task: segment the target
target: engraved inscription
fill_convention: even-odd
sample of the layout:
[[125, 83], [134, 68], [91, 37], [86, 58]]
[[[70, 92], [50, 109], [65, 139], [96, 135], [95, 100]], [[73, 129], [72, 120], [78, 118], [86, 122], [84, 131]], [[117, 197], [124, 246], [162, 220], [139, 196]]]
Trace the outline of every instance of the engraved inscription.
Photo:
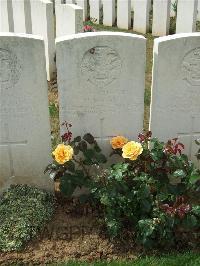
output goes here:
[[200, 86], [200, 47], [195, 49], [194, 49], [188, 53], [186, 55], [183, 60], [182, 64], [182, 68], [183, 78], [185, 80], [190, 84], [194, 86]]
[[1, 49], [0, 47], [0, 89], [7, 89], [14, 86], [18, 81], [20, 76], [21, 71], [21, 67], [17, 59], [16, 55], [15, 55], [10, 51], [5, 49]]
[[109, 47], [105, 46], [98, 46], [92, 48], [84, 54], [81, 65], [81, 70], [83, 78], [85, 79], [92, 84], [98, 87], [103, 87], [111, 83], [118, 78], [121, 72], [121, 67], [122, 65], [120, 57], [117, 52], [113, 49]]

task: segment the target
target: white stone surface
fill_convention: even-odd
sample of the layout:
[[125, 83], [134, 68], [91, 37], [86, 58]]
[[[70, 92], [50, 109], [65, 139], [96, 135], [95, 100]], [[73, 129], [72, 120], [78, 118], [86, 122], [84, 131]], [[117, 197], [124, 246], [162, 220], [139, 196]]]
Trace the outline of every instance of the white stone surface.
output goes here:
[[135, 0], [131, 0], [131, 11], [134, 11], [134, 4]]
[[170, 18], [170, 12], [171, 4], [171, 0], [154, 0], [153, 5], [153, 18], [152, 31], [152, 35], [155, 36], [164, 36], [169, 34]]
[[[1, 0], [0, 3], [0, 32], [6, 32], [13, 31], [14, 29], [13, 25], [12, 10], [12, 2], [11, 2], [8, 0]], [[11, 20], [12, 17], [12, 22]]]
[[94, 23], [99, 24], [101, 20], [101, 16], [102, 12], [101, 13], [102, 4], [101, 0], [89, 0], [90, 8], [90, 21], [91, 19]]
[[200, 0], [198, 0], [198, 9], [197, 20], [200, 21]]
[[117, 0], [117, 24], [118, 28], [123, 29], [129, 29], [131, 26], [131, 0]]
[[76, 0], [76, 4], [79, 6], [83, 8], [83, 21], [87, 20], [88, 16], [88, 11], [87, 0]]
[[187, 33], [194, 32], [196, 29], [197, 11], [197, 4], [198, 4], [197, 0], [179, 0], [178, 3], [177, 14], [176, 33]]
[[46, 188], [51, 188], [49, 178], [44, 176], [44, 170], [46, 166], [51, 160], [51, 149], [50, 128], [48, 106], [47, 84], [45, 67], [44, 44], [43, 40], [36, 36], [24, 34], [20, 35], [5, 33], [0, 33], [0, 91], [1, 95], [0, 100], [0, 182], [3, 186], [10, 182], [34, 184]]
[[103, 24], [106, 26], [113, 26], [115, 22], [116, 15], [115, 8], [115, 0], [102, 0], [103, 6]]
[[197, 151], [198, 147], [193, 140], [200, 138], [200, 33], [192, 33], [190, 34], [181, 34], [155, 39], [154, 52], [153, 77], [150, 130], [152, 130], [154, 136], [159, 138], [164, 141], [172, 138], [179, 137], [179, 140], [185, 144], [186, 152], [193, 161], [197, 164], [196, 156], [194, 156]]
[[60, 111], [60, 123], [67, 121], [73, 124], [72, 131], [74, 136], [81, 135], [89, 132], [95, 136], [102, 149], [109, 153], [111, 148], [109, 142], [111, 137], [117, 135], [121, 134], [132, 139], [137, 139], [137, 136], [143, 127], [144, 91], [145, 63], [146, 51], [145, 47], [146, 41], [143, 36], [125, 33], [97, 32], [93, 33], [84, 33], [62, 38], [58, 38], [56, 42], [57, 58], [58, 80]]
[[30, 0], [12, 0], [13, 14], [14, 28], [14, 32], [17, 33], [32, 33], [31, 13], [31, 9]]
[[134, 31], [139, 32], [144, 34], [148, 32], [149, 30], [149, 16], [151, 4], [151, 0], [135, 0], [134, 3], [134, 18], [133, 27]]
[[45, 44], [46, 66], [47, 75], [47, 79], [50, 80], [54, 77], [56, 69], [55, 64], [55, 38], [54, 25], [53, 4], [51, 1], [46, 0], [34, 1], [36, 0], [31, 0], [32, 23], [32, 30], [33, 34], [42, 36], [44, 40]]
[[62, 5], [57, 5], [56, 10], [56, 36], [59, 37], [72, 34], [79, 33], [83, 31], [83, 9], [80, 7], [76, 5], [72, 4], [60, 4]]

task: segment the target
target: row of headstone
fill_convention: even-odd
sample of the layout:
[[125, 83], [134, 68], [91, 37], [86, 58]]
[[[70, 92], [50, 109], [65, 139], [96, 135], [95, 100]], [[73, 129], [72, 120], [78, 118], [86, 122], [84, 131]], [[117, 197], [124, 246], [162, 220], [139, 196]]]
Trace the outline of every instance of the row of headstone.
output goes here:
[[[103, 8], [103, 24], [106, 26], [114, 26], [117, 17], [117, 27], [123, 29], [130, 29], [131, 25], [131, 11], [134, 10], [133, 23], [133, 30], [142, 33], [149, 33], [150, 13], [153, 9], [153, 22], [152, 29], [153, 35], [158, 36], [163, 36], [168, 35], [169, 31], [170, 21], [170, 16], [175, 16], [177, 13], [177, 33], [192, 32], [196, 31], [196, 20], [199, 19], [200, 21], [200, 0], [198, 9], [198, 0], [179, 0], [177, 3], [177, 0], [153, 0], [153, 6], [151, 6], [152, 2], [151, 0], [117, 0], [117, 5], [115, 0], [90, 0], [90, 19], [94, 22], [98, 24], [101, 18], [102, 10]], [[116, 13], [116, 6], [118, 11]]]
[[58, 4], [55, 6], [56, 22], [56, 37], [61, 37], [67, 35], [79, 33], [83, 31], [83, 9], [79, 6], [72, 4]]
[[[146, 39], [142, 36], [125, 33], [98, 32], [100, 33], [80, 33], [56, 40], [60, 116], [60, 123], [67, 121], [73, 124], [72, 129], [74, 136], [91, 132], [105, 152], [109, 154], [111, 148], [109, 142], [111, 137], [119, 134], [135, 140], [143, 127], [145, 76]], [[11, 182], [22, 182], [50, 188], [51, 184], [48, 177], [44, 177], [43, 170], [51, 160], [50, 127], [48, 109], [47, 85], [45, 69], [44, 42], [38, 36], [6, 34], [0, 34], [0, 90], [1, 94], [0, 103], [0, 185]], [[185, 144], [186, 152], [193, 161], [200, 167], [195, 157], [198, 147], [193, 140], [200, 138], [200, 33], [182, 34], [155, 39], [150, 128], [155, 136], [166, 142], [169, 138], [178, 137]]]
[[[55, 34], [54, 27], [55, 23], [54, 14], [54, 9], [53, 2], [49, 0], [0, 0], [0, 32], [5, 32], [26, 33], [31, 34], [38, 35], [43, 37], [45, 42], [46, 64], [47, 75], [47, 79], [50, 80], [55, 76], [56, 67], [55, 66]], [[83, 31], [83, 9], [76, 5], [70, 5], [58, 4], [58, 0], [57, 1], [55, 7], [57, 15], [56, 18], [56, 35], [57, 37], [65, 35], [77, 33]], [[77, 0], [80, 5], [85, 1]]]
[[53, 3], [48, 0], [1, 0], [0, 3], [1, 20], [0, 23], [0, 32], [4, 32], [25, 33], [39, 35], [43, 37], [45, 41], [46, 65], [47, 77], [49, 81], [54, 75], [55, 69], [55, 59], [54, 61], [55, 53], [55, 45], [54, 26], [53, 7]]

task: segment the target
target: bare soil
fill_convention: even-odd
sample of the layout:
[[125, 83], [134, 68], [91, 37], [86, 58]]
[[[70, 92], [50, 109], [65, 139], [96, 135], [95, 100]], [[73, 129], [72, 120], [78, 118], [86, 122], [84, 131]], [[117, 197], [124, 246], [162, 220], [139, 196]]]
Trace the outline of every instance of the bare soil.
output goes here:
[[139, 254], [139, 248], [135, 246], [134, 242], [126, 241], [119, 243], [110, 241], [109, 239], [105, 234], [103, 229], [96, 217], [96, 213], [88, 213], [88, 210], [81, 213], [79, 213], [67, 203], [58, 205], [53, 219], [41, 234], [37, 238], [30, 242], [28, 244], [24, 250], [16, 252], [0, 252], [0, 265], [9, 265], [18, 263], [21, 265], [34, 265], [32, 264], [46, 265], [47, 263], [74, 260], [86, 261], [90, 262], [102, 259], [104, 260], [131, 259], [137, 258], [137, 254]]

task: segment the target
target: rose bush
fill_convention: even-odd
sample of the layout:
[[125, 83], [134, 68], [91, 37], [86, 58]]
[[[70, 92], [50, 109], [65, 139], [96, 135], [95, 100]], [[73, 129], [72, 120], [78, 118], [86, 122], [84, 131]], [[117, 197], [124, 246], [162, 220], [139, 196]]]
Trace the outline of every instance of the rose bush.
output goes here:
[[[185, 146], [176, 139], [170, 140], [166, 143], [161, 142], [157, 139], [152, 137], [151, 132], [143, 133], [138, 136], [138, 143], [132, 140], [128, 141], [125, 137], [121, 136], [111, 139], [111, 143], [113, 150], [112, 154], [118, 154], [123, 162], [113, 165], [101, 173], [95, 181], [92, 192], [94, 197], [98, 200], [102, 208], [105, 219], [106, 226], [111, 237], [123, 237], [128, 232], [138, 239], [136, 240], [145, 247], [159, 247], [166, 248], [179, 243], [192, 243], [183, 241], [185, 231], [190, 232], [190, 236], [194, 233], [197, 239], [199, 235], [197, 233], [200, 228], [200, 206], [198, 205], [200, 172], [188, 158], [182, 152]], [[196, 195], [195, 203], [190, 195]], [[126, 140], [123, 145], [124, 138]]]
[[[91, 169], [92, 165], [98, 166], [105, 163], [107, 160], [105, 156], [101, 152], [101, 150], [96, 141], [92, 135], [88, 133], [82, 137], [78, 136], [72, 139], [72, 133], [70, 129], [73, 126], [69, 123], [65, 122], [62, 125], [65, 129], [66, 132], [62, 135], [62, 143], [57, 145], [56, 149], [52, 153], [54, 161], [46, 167], [45, 173], [48, 172], [53, 180], [59, 181], [59, 187], [61, 192], [66, 198], [71, 199], [74, 193], [77, 188], [86, 188], [88, 191], [92, 185], [93, 172]], [[84, 197], [85, 199], [88, 197]]]
[[143, 132], [138, 135], [138, 141], [130, 140], [123, 136], [116, 136], [110, 140], [112, 151], [111, 155], [118, 155], [121, 162], [113, 164], [109, 167], [101, 167], [107, 160], [93, 136], [88, 133], [83, 136], [75, 137], [72, 141], [72, 134], [70, 130], [71, 125], [66, 122], [62, 124], [68, 129], [62, 137], [63, 143], [58, 145], [53, 154], [55, 161], [46, 168], [54, 179], [59, 178], [61, 192], [69, 198], [72, 198], [74, 192], [77, 187], [86, 187], [90, 193], [85, 199], [88, 205], [90, 202], [95, 209], [100, 210], [100, 214], [103, 218], [110, 236], [119, 238], [128, 235], [132, 235], [143, 247], [160, 247], [165, 248], [175, 246], [179, 243], [191, 244], [194, 245], [193, 241], [185, 241], [185, 231], [198, 240], [200, 227], [200, 208], [199, 204], [200, 178], [200, 172], [183, 152], [185, 146], [176, 139], [170, 140], [166, 143], [160, 141], [156, 138], [152, 138], [151, 132]]

